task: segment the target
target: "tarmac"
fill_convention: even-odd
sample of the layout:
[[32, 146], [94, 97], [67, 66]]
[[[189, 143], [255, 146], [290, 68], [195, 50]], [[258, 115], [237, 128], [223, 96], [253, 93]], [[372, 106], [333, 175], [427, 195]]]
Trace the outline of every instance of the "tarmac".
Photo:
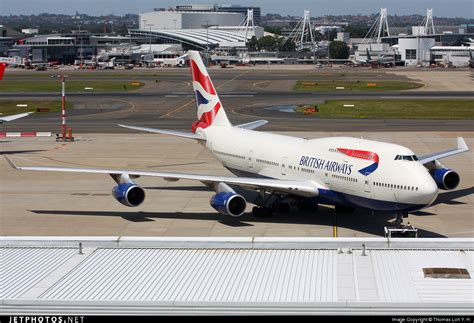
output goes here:
[[[465, 69], [455, 70], [422, 70], [401, 68], [387, 69], [353, 68], [333, 68], [315, 69], [310, 66], [289, 67], [273, 66], [251, 68], [251, 67], [227, 69], [211, 68], [210, 74], [229, 117], [234, 124], [244, 123], [260, 119], [272, 121], [262, 129], [269, 131], [296, 131], [351, 132], [366, 131], [387, 132], [441, 131], [473, 131], [474, 120], [341, 119], [321, 119], [294, 113], [293, 114], [267, 109], [282, 105], [315, 104], [328, 99], [433, 99], [446, 100], [446, 105], [449, 109], [449, 100], [462, 99], [474, 99], [474, 94], [470, 70]], [[129, 130], [117, 127], [118, 123], [170, 129], [189, 130], [196, 116], [193, 92], [190, 81], [190, 74], [187, 68], [172, 69], [93, 71], [68, 71], [69, 80], [103, 80], [144, 81], [146, 86], [138, 90], [120, 93], [73, 93], [67, 92], [66, 100], [74, 103], [74, 109], [68, 112], [68, 125], [76, 133], [130, 133]], [[377, 92], [297, 92], [292, 90], [297, 80], [328, 80], [361, 81], [396, 80], [421, 82], [425, 85], [417, 90]], [[41, 131], [58, 132], [60, 125], [59, 113], [36, 113], [26, 118], [0, 125], [1, 131]], [[44, 80], [60, 72], [56, 70], [45, 72], [31, 72], [19, 70], [8, 70], [4, 78], [5, 83], [11, 80]], [[35, 100], [60, 100], [60, 93], [0, 93], [0, 100], [24, 99]]]
[[[333, 208], [321, 205], [316, 213], [277, 213], [273, 217], [255, 218], [249, 212], [234, 222], [219, 214], [209, 205], [209, 199], [214, 193], [200, 183], [189, 181], [170, 183], [160, 179], [143, 177], [136, 181], [146, 189], [146, 201], [138, 208], [128, 208], [118, 203], [110, 194], [115, 182], [107, 175], [16, 171], [4, 160], [0, 160], [1, 183], [0, 188], [0, 235], [19, 236], [35, 235], [48, 236], [250, 236], [332, 237], [337, 230], [337, 237], [359, 237], [382, 236], [384, 226], [389, 226], [394, 219], [389, 215], [379, 215], [364, 211], [335, 217]], [[82, 134], [76, 136], [77, 142], [69, 143], [56, 143], [53, 138], [16, 138], [1, 142], [1, 154], [8, 154], [13, 161], [21, 166], [46, 165], [52, 166], [133, 169], [141, 170], [230, 175], [201, 145], [193, 141], [163, 135], [131, 133], [127, 134]], [[467, 153], [443, 159], [443, 163], [460, 173], [461, 185], [453, 191], [441, 191], [435, 203], [426, 209], [409, 215], [405, 221], [420, 229], [420, 237], [472, 237], [474, 233], [474, 168], [474, 152]], [[421, 155], [449, 149], [455, 147], [457, 136], [464, 136], [469, 147], [474, 147], [474, 132], [353, 132], [352, 136], [403, 144]], [[280, 132], [285, 134], [311, 138], [341, 135], [348, 135], [340, 132]]]
[[[332, 207], [320, 206], [317, 213], [277, 214], [270, 218], [255, 218], [247, 213], [237, 221], [230, 221], [210, 207], [209, 200], [213, 193], [200, 183], [185, 181], [168, 183], [158, 179], [141, 178], [136, 181], [146, 189], [146, 201], [139, 208], [127, 208], [114, 200], [110, 193], [115, 183], [106, 175], [45, 173], [14, 171], [4, 160], [0, 160], [0, 235], [169, 236], [289, 236], [332, 237], [336, 231], [339, 237], [382, 236], [384, 226], [391, 225], [392, 216], [371, 214], [367, 212], [335, 216]], [[350, 68], [330, 68], [316, 69], [310, 66], [259, 66], [227, 69], [211, 68], [210, 73], [227, 113], [234, 125], [264, 118], [270, 122], [258, 130], [277, 132], [309, 138], [339, 135], [360, 137], [403, 144], [421, 155], [455, 147], [457, 136], [463, 136], [470, 147], [474, 147], [474, 120], [321, 119], [268, 109], [279, 105], [312, 104], [328, 99], [342, 98], [349, 99], [435, 98], [446, 101], [448, 109], [450, 100], [474, 98], [471, 71], [466, 69], [447, 70], [398, 68], [390, 69]], [[142, 134], [116, 126], [124, 124], [190, 131], [192, 122], [196, 120], [196, 110], [188, 69], [160, 69], [151, 70], [67, 71], [70, 80], [96, 79], [105, 80], [143, 81], [147, 84], [140, 90], [123, 93], [67, 93], [67, 100], [74, 103], [74, 109], [68, 112], [68, 125], [78, 141], [73, 143], [56, 143], [53, 138], [17, 138], [0, 141], [0, 154], [7, 154], [19, 165], [48, 165], [82, 167], [103, 167], [228, 175], [227, 171], [201, 146], [192, 141], [162, 135]], [[474, 233], [474, 188], [473, 151], [442, 161], [461, 175], [461, 184], [455, 191], [441, 191], [438, 200], [428, 209], [410, 215], [405, 221], [419, 228], [421, 237], [472, 237]], [[408, 91], [345, 93], [340, 92], [310, 93], [292, 91], [296, 80], [342, 80], [346, 81], [409, 80], [425, 83], [422, 88]], [[29, 117], [0, 125], [1, 131], [60, 131], [59, 113], [35, 113]], [[8, 69], [4, 80], [44, 80], [63, 71], [34, 72]], [[0, 100], [23, 99], [60, 99], [59, 93], [0, 93]]]

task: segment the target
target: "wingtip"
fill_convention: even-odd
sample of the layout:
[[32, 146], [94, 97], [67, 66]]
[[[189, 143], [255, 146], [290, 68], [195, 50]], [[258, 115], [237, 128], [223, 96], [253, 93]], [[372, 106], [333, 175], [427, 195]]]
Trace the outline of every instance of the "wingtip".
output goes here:
[[5, 155], [4, 156], [4, 157], [9, 164], [13, 169], [17, 170], [19, 169], [13, 161]]
[[469, 150], [469, 148], [466, 143], [463, 137], [457, 137], [457, 143], [458, 149], [462, 149]]

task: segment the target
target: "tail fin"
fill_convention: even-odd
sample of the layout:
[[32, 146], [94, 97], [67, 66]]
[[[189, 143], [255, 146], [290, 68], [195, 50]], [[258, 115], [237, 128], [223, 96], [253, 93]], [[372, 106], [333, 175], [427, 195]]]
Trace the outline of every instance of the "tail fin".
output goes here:
[[6, 64], [4, 63], [0, 63], [0, 80], [2, 80], [3, 76], [6, 66]]
[[367, 60], [370, 61], [371, 60], [371, 56], [368, 48], [367, 47], [366, 52]]
[[226, 115], [220, 100], [210, 78], [206, 68], [198, 51], [188, 51], [188, 57], [192, 75], [193, 87], [195, 94], [197, 106], [197, 115], [198, 121], [194, 122], [192, 129], [194, 133], [199, 128], [205, 129], [209, 126], [214, 125], [230, 127], [232, 126]]

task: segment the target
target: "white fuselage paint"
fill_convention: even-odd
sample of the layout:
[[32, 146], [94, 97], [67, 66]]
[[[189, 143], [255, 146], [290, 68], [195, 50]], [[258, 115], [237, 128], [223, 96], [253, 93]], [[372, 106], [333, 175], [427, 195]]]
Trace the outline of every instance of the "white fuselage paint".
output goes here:
[[[409, 209], [420, 209], [432, 203], [437, 196], [438, 188], [425, 167], [417, 161], [395, 160], [395, 155], [414, 155], [412, 151], [405, 147], [399, 145], [350, 137], [336, 137], [307, 140], [300, 138], [248, 130], [232, 127], [211, 126], [205, 129], [198, 130], [206, 139], [205, 145], [225, 167], [232, 170], [257, 176], [286, 180], [299, 179], [312, 180], [324, 186], [329, 192], [339, 195], [349, 196], [352, 204], [375, 210], [387, 211]], [[362, 174], [358, 171], [370, 165], [372, 161], [348, 156], [340, 152], [338, 148], [370, 151], [379, 155], [378, 169], [367, 175]], [[303, 155], [310, 158], [305, 164], [301, 165]], [[340, 167], [330, 168], [332, 163], [336, 163]]]

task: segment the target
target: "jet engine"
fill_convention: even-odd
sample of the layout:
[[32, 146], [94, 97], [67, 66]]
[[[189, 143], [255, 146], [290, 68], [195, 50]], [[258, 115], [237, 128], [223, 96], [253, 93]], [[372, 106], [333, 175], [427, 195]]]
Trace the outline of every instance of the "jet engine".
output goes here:
[[240, 195], [233, 192], [220, 192], [211, 197], [210, 205], [220, 213], [224, 215], [229, 215], [233, 217], [238, 217], [242, 215], [245, 211], [246, 207], [246, 202], [245, 198]]
[[112, 194], [117, 201], [126, 206], [131, 207], [136, 207], [142, 204], [145, 198], [145, 192], [143, 188], [136, 184], [132, 182], [127, 182], [125, 183], [121, 183], [114, 187], [112, 191]]
[[457, 172], [447, 168], [439, 168], [437, 169], [431, 170], [430, 173], [437, 185], [439, 189], [446, 190], [452, 190], [456, 188], [459, 184], [460, 182], [460, 177]]
[[230, 187], [224, 183], [217, 183], [214, 188], [217, 193], [211, 197], [210, 204], [215, 210], [224, 215], [229, 215], [233, 217], [238, 217], [242, 215], [245, 211], [246, 207], [246, 201], [244, 197], [238, 194]]

